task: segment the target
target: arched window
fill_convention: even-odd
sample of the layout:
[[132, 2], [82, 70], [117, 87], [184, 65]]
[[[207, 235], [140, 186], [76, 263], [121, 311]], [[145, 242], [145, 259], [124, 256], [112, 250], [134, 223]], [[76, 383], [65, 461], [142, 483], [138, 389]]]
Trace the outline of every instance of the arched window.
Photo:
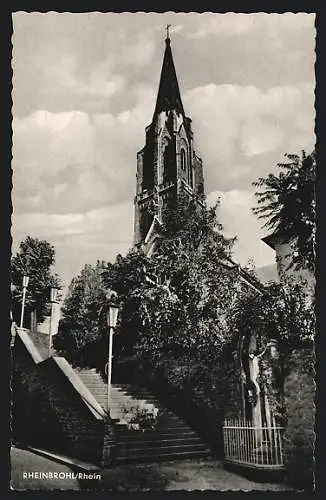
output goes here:
[[173, 177], [173, 167], [174, 163], [173, 156], [173, 144], [172, 140], [165, 137], [163, 141], [162, 147], [163, 159], [163, 167], [162, 178], [164, 183], [170, 181]]

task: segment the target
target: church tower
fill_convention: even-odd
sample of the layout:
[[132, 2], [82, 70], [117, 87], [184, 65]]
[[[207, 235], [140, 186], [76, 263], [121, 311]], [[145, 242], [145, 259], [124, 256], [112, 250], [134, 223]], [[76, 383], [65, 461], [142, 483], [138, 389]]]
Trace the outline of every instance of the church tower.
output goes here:
[[170, 39], [168, 33], [165, 42], [165, 49], [156, 104], [151, 124], [145, 128], [146, 136], [145, 146], [137, 154], [137, 164], [134, 229], [134, 245], [139, 246], [144, 244], [148, 247], [149, 242], [155, 232], [155, 227], [162, 222], [162, 210], [168, 204], [174, 204], [181, 193], [191, 197], [196, 194], [200, 196], [204, 193], [204, 187], [202, 161], [196, 154], [194, 149], [191, 119], [185, 115], [172, 55]]

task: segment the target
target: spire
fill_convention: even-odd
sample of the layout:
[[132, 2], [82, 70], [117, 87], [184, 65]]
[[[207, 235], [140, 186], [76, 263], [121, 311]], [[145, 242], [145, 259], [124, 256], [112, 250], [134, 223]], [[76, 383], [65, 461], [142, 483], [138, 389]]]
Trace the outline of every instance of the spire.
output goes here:
[[158, 92], [154, 116], [162, 111], [176, 110], [184, 115], [184, 111], [181, 99], [179, 87], [172, 55], [169, 34], [169, 29], [170, 25], [167, 25], [167, 37], [165, 40], [166, 45], [165, 49]]

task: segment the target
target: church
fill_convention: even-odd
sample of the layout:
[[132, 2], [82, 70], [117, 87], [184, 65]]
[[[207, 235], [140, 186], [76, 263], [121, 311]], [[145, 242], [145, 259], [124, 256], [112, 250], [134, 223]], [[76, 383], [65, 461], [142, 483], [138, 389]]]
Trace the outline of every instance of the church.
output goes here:
[[[186, 115], [183, 105], [171, 48], [171, 39], [167, 36], [156, 102], [151, 124], [145, 128], [146, 135], [145, 146], [137, 153], [136, 194], [134, 201], [134, 245], [144, 250], [147, 256], [151, 256], [155, 250], [155, 246], [159, 233], [159, 228], [162, 221], [162, 213], [166, 205], [177, 203], [178, 196], [195, 197], [199, 205], [205, 196], [203, 162], [196, 153], [195, 140], [192, 128], [192, 120]], [[277, 357], [277, 343], [274, 338], [259, 352], [259, 340], [256, 335], [247, 333], [239, 336], [236, 349], [235, 370], [240, 372], [240, 377], [236, 383], [239, 387], [238, 400], [234, 405], [243, 419], [248, 419], [258, 428], [265, 426], [272, 428], [274, 420], [265, 388], [259, 382], [259, 367], [260, 359], [268, 356]], [[258, 294], [264, 293], [265, 286], [230, 258], [226, 257], [220, 262], [224, 267], [237, 273], [241, 286]]]
[[[196, 143], [192, 129], [192, 119], [186, 115], [183, 105], [171, 48], [171, 40], [167, 34], [156, 103], [151, 123], [145, 128], [145, 145], [137, 154], [136, 185], [136, 194], [134, 200], [134, 236], [133, 240], [135, 247], [142, 248], [148, 256], [152, 255], [162, 219], [163, 209], [170, 204], [174, 205], [180, 195], [191, 198], [196, 196], [197, 203], [201, 204], [201, 198], [205, 197], [203, 161], [196, 153]], [[224, 260], [224, 266], [238, 270], [242, 281], [259, 292], [263, 289], [263, 285], [246, 272], [235, 262], [230, 257]]]
[[[240, 465], [260, 469], [282, 471], [284, 467], [280, 429], [276, 427], [264, 385], [259, 379], [259, 362], [265, 356], [277, 360], [277, 346], [274, 338], [260, 352], [256, 336], [241, 332], [235, 347], [234, 368], [236, 392], [229, 397], [235, 399], [235, 406], [243, 424], [228, 421], [223, 427], [224, 414], [211, 412], [208, 419], [195, 398], [181, 399], [177, 393], [151, 393], [151, 388], [116, 382], [110, 388], [110, 399], [108, 395], [108, 381], [94, 368], [72, 366], [66, 359], [55, 352], [49, 354], [42, 340], [42, 333], [36, 334], [25, 329], [19, 329], [13, 350], [15, 363], [13, 379], [15, 408], [14, 415], [14, 439], [36, 447], [50, 449], [107, 467], [117, 463], [188, 458], [223, 457]], [[172, 54], [170, 37], [167, 33], [157, 98], [151, 123], [145, 128], [145, 146], [137, 153], [136, 192], [134, 200], [134, 247], [142, 249], [149, 258], [155, 251], [164, 208], [177, 202], [180, 195], [196, 199], [200, 205], [205, 194], [203, 164], [196, 151], [191, 119], [185, 113]], [[229, 257], [220, 262], [227, 269], [236, 271], [242, 284], [258, 294], [264, 293], [264, 286]], [[203, 400], [207, 407], [212, 401]], [[139, 422], [143, 422], [144, 428], [140, 428]], [[48, 433], [49, 424], [53, 432]]]

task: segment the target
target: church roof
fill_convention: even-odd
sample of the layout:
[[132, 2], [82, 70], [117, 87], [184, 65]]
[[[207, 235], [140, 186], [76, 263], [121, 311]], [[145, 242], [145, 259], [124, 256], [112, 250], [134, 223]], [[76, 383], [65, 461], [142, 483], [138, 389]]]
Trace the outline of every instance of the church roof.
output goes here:
[[162, 111], [176, 110], [184, 115], [184, 111], [179, 88], [177, 77], [175, 69], [169, 37], [167, 37], [165, 41], [166, 45], [163, 61], [159, 86], [154, 116]]
[[291, 242], [293, 238], [290, 237], [284, 233], [282, 233], [279, 231], [274, 231], [274, 232], [262, 238], [262, 241], [268, 245], [268, 246], [274, 250], [277, 243], [286, 243]]

